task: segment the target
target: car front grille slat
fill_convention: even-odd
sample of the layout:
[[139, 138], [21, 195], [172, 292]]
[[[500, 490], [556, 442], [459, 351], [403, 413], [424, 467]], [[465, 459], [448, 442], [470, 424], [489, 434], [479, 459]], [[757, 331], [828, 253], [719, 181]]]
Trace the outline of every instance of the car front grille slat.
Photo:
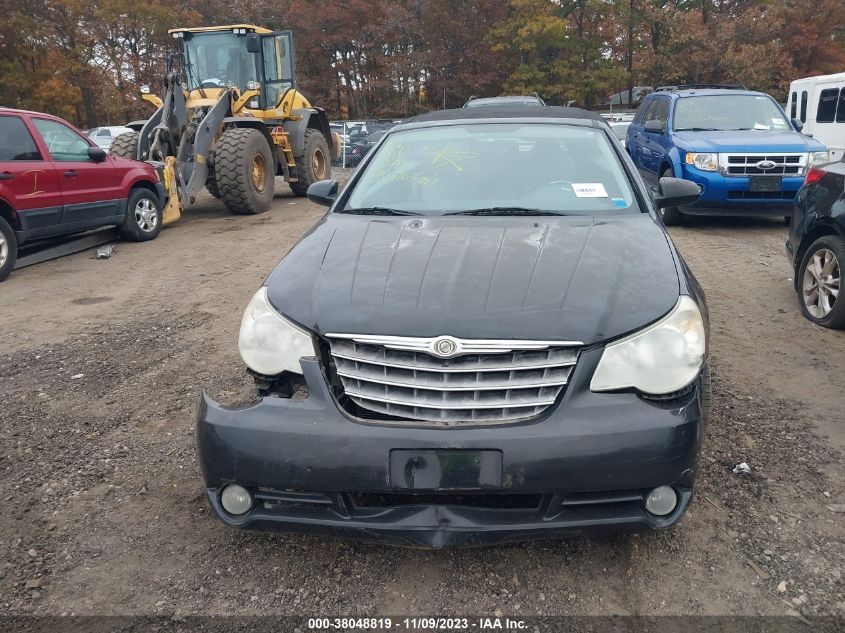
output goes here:
[[[720, 154], [720, 167], [723, 174], [729, 176], [767, 175], [774, 176], [804, 176], [807, 158], [804, 153], [787, 154], [755, 154]], [[766, 169], [757, 166], [764, 161], [768, 161], [774, 165]]]
[[335, 372], [347, 397], [363, 410], [394, 418], [399, 422], [417, 421], [448, 424], [509, 422], [535, 416], [554, 404], [567, 383], [578, 358], [579, 347], [550, 345], [545, 349], [519, 349], [517, 340], [508, 351], [488, 351], [464, 354], [446, 360], [425, 352], [392, 349], [384, 345], [363, 343], [336, 335], [328, 337]]

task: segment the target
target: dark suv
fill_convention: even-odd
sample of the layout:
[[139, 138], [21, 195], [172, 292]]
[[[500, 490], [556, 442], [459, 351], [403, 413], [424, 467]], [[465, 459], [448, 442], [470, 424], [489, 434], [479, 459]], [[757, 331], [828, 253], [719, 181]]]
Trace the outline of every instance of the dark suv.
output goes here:
[[316, 182], [308, 191], [309, 199], [332, 209], [287, 255], [248, 304], [239, 335], [240, 354], [257, 380], [261, 400], [241, 410], [220, 406], [203, 394], [198, 417], [198, 452], [211, 507], [227, 525], [247, 528], [274, 527], [436, 547], [471, 545], [597, 529], [652, 530], [674, 526], [690, 505], [708, 405], [707, 313], [702, 292], [656, 216], [656, 206], [691, 203], [699, 188], [683, 180], [664, 178], [654, 203], [622, 147], [598, 115], [571, 108], [491, 107], [434, 112], [393, 128], [366, 158], [341, 194], [335, 181]]

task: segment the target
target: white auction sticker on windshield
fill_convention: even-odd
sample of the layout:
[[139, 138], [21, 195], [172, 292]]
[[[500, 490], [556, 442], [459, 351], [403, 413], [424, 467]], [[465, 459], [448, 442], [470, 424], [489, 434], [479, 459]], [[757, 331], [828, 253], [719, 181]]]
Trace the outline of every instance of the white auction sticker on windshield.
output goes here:
[[603, 184], [601, 183], [572, 183], [572, 189], [577, 197], [592, 198], [606, 198], [608, 195]]

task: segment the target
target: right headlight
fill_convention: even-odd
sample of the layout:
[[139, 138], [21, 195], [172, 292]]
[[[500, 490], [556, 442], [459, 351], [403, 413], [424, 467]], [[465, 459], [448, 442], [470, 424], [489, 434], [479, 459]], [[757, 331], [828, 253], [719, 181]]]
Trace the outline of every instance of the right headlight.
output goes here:
[[666, 317], [642, 330], [606, 346], [592, 379], [590, 387], [592, 391], [607, 391], [634, 388], [646, 394], [661, 395], [680, 390], [696, 379], [704, 360], [706, 349], [704, 323], [696, 302], [689, 296], [681, 295], [675, 307]]
[[242, 320], [238, 343], [241, 356], [248, 367], [259, 374], [273, 376], [285, 371], [301, 374], [300, 358], [316, 356], [312, 337], [308, 332], [284, 318], [270, 303], [267, 297], [267, 287], [262, 287], [255, 294], [248, 304]]

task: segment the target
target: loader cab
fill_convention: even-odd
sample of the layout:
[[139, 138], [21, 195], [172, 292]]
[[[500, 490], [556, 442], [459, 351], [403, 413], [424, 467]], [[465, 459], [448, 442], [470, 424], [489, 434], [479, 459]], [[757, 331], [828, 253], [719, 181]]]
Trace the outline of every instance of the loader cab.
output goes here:
[[173, 32], [174, 38], [183, 40], [184, 73], [190, 92], [201, 91], [208, 96], [208, 91], [235, 87], [241, 92], [258, 89], [260, 93], [257, 99], [252, 99], [246, 106], [251, 110], [265, 110], [277, 107], [288, 90], [295, 87], [295, 66], [291, 31], [274, 32], [244, 25], [204, 30], [187, 29]]

